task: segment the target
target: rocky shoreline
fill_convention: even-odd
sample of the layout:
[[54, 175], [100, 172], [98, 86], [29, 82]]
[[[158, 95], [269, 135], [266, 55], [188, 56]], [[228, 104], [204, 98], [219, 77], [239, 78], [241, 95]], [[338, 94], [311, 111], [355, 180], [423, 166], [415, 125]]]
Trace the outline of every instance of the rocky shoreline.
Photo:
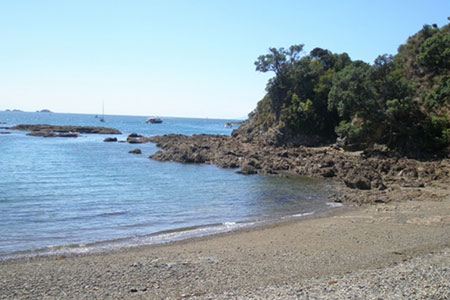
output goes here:
[[406, 297], [410, 299], [448, 299], [450, 292], [449, 248], [450, 244], [450, 206], [449, 181], [450, 163], [448, 159], [441, 159], [420, 161], [397, 156], [382, 151], [362, 152], [348, 152], [336, 146], [316, 147], [282, 147], [247, 141], [234, 137], [214, 135], [172, 135], [149, 137], [133, 134], [126, 140], [131, 144], [154, 142], [162, 149], [149, 157], [161, 161], [214, 164], [224, 168], [235, 168], [242, 174], [267, 174], [274, 176], [293, 174], [324, 178], [340, 182], [341, 191], [334, 196], [335, 201], [374, 205], [348, 206], [324, 216], [295, 220], [219, 235], [164, 244], [88, 254], [15, 260], [0, 262], [0, 299], [6, 299], [279, 299], [350, 299], [371, 298], [397, 299]]
[[274, 146], [262, 143], [248, 142], [243, 139], [235, 137], [216, 135], [197, 135], [189, 136], [174, 134], [147, 138], [141, 137], [141, 142], [155, 142], [161, 150], [150, 156], [153, 160], [186, 163], [196, 163], [213, 164], [223, 168], [239, 168], [238, 172], [244, 174], [268, 174], [273, 175], [294, 174], [315, 177], [332, 178], [337, 181], [343, 183], [342, 187], [345, 191], [334, 196], [335, 202], [353, 202], [358, 204], [387, 202], [412, 198], [438, 198], [442, 196], [439, 191], [449, 183], [450, 161], [445, 159], [426, 160], [422, 161], [393, 155], [383, 151], [348, 152], [335, 145], [320, 147], [286, 147]]
[[[243, 129], [239, 128], [230, 136], [203, 134], [190, 136], [175, 134], [148, 137], [135, 133], [129, 134], [125, 142], [130, 144], [155, 143], [161, 149], [148, 158], [160, 161], [169, 161], [183, 163], [212, 164], [222, 168], [231, 168], [244, 175], [261, 174], [276, 176], [297, 175], [330, 179], [340, 183], [338, 193], [332, 196], [332, 201], [358, 204], [373, 203], [383, 203], [413, 199], [441, 199], [450, 184], [450, 158], [412, 159], [390, 152], [383, 148], [367, 151], [346, 151], [337, 144], [316, 147], [300, 146], [278, 146], [263, 139], [252, 138], [242, 133]], [[26, 135], [45, 137], [77, 137], [81, 134], [122, 134], [119, 130], [113, 128], [86, 126], [72, 126], [37, 124], [30, 125], [23, 124], [6, 128], [12, 130], [31, 131]], [[117, 137], [106, 137], [103, 142], [117, 142]], [[133, 149], [130, 154], [143, 154], [139, 149]]]

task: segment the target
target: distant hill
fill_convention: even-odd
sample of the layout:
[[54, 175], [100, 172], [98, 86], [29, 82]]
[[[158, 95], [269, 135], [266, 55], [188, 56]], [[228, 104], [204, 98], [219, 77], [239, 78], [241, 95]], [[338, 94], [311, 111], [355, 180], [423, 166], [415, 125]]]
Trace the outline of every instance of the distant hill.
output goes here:
[[370, 148], [376, 145], [384, 145], [391, 149], [409, 154], [432, 152], [448, 149], [450, 142], [450, 23], [440, 28], [435, 25], [426, 25], [399, 47], [396, 55], [381, 55], [371, 64], [360, 61], [352, 61], [347, 53], [337, 54], [326, 49], [316, 48], [307, 55], [302, 55], [303, 45], [293, 45], [289, 49], [279, 48], [270, 48], [268, 54], [259, 56], [255, 63], [257, 71], [276, 73], [267, 84], [267, 93], [241, 127], [233, 132], [234, 136], [276, 145], [319, 145], [337, 141], [346, 148], [357, 150]]

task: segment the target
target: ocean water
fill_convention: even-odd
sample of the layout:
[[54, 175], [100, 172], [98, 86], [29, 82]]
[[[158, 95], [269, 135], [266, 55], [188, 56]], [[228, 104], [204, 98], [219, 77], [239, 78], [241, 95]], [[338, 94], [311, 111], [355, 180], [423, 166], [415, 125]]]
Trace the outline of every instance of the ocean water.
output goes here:
[[[102, 139], [113, 135], [83, 135], [77, 138], [46, 138], [26, 136], [26, 132], [0, 129], [0, 132], [11, 132], [0, 136], [0, 259], [37, 255], [80, 253], [114, 248], [167, 242], [192, 237], [218, 233], [288, 217], [310, 215], [331, 209], [326, 197], [333, 192], [333, 184], [328, 181], [298, 177], [283, 178], [259, 175], [248, 176], [237, 174], [236, 170], [222, 169], [209, 165], [195, 165], [153, 161], [147, 157], [158, 150], [153, 143], [134, 145], [123, 143], [105, 143]], [[145, 124], [146, 117], [128, 116], [105, 116], [106, 122], [102, 123], [92, 115], [18, 112], [0, 112], [0, 128], [23, 123], [29, 124], [83, 125], [112, 127], [120, 130], [123, 134], [116, 137], [124, 141], [129, 133], [135, 132], [146, 136], [177, 133], [190, 135], [204, 133], [229, 135], [232, 129], [223, 127], [228, 120], [173, 118], [163, 118], [163, 124]], [[141, 148], [143, 155], [129, 155], [128, 151], [137, 148]]]

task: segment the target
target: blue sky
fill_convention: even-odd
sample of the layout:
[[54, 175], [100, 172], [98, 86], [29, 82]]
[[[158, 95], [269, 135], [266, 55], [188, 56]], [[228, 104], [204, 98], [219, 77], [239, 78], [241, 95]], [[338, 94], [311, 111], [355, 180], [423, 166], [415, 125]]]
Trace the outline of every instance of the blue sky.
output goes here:
[[266, 53], [269, 47], [288, 47], [293, 44], [305, 44], [305, 53], [316, 47], [323, 47], [337, 53], [347, 52], [352, 58], [372, 62], [380, 54], [395, 54], [398, 46], [425, 24], [446, 25], [450, 14], [450, 1], [418, 1], [414, 0], [380, 1], [320, 1], [253, 1], [247, 0], [133, 1], [77, 1], [1, 0], [0, 8], [0, 110], [17, 109], [32, 111], [46, 108], [56, 112], [101, 113], [103, 101], [106, 114], [225, 118], [245, 117], [264, 95], [266, 82], [273, 75], [255, 72], [254, 62], [259, 55]]

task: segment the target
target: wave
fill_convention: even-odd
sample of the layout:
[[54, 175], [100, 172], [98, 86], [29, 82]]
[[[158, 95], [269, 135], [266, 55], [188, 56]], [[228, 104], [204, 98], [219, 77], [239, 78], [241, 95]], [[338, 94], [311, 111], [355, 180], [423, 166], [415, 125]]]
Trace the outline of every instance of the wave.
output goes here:
[[75, 255], [79, 254], [94, 253], [123, 248], [127, 248], [146, 245], [152, 245], [168, 243], [193, 238], [206, 236], [228, 232], [257, 224], [259, 222], [225, 222], [199, 226], [194, 226], [178, 228], [157, 232], [147, 235], [135, 236], [84, 244], [54, 245], [32, 250], [18, 251], [11, 253], [0, 253], [0, 261], [15, 259], [28, 258], [47, 256]]

